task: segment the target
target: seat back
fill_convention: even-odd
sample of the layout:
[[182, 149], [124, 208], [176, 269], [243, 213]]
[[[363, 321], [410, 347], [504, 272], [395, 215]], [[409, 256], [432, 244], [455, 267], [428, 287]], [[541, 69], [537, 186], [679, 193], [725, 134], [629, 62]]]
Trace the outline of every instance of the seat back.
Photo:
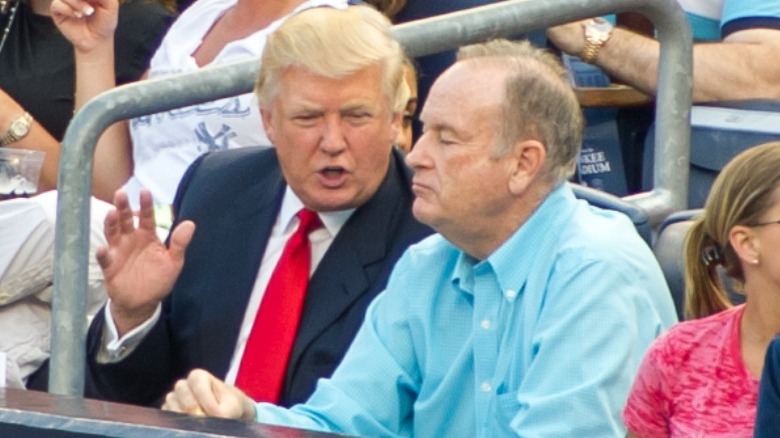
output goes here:
[[[745, 101], [723, 102], [706, 106], [696, 106], [692, 108], [691, 119], [691, 143], [688, 208], [699, 208], [703, 206], [715, 178], [726, 163], [739, 153], [753, 146], [770, 141], [780, 141], [780, 101], [758, 100]], [[646, 140], [643, 170], [643, 184], [645, 188], [650, 188], [652, 179], [654, 132], [654, 125], [648, 133]]]
[[[661, 223], [653, 249], [655, 255], [663, 272], [670, 290], [680, 320], [684, 320], [684, 298], [685, 292], [684, 261], [685, 241], [688, 231], [696, 217], [702, 213], [703, 209], [692, 209], [673, 213]], [[745, 297], [735, 289], [724, 268], [717, 266], [717, 272], [721, 282], [724, 286], [728, 299], [733, 305], [744, 303]]]
[[665, 219], [660, 225], [656, 240], [653, 246], [653, 251], [665, 277], [672, 296], [679, 320], [684, 320], [684, 292], [685, 288], [684, 273], [684, 249], [686, 235], [696, 216], [702, 213], [702, 209], [686, 210], [674, 213]]
[[600, 208], [622, 212], [630, 219], [636, 228], [638, 233], [645, 241], [649, 245], [651, 244], [652, 230], [648, 213], [642, 208], [611, 194], [588, 187], [576, 184], [571, 184], [574, 193], [577, 198], [587, 201], [590, 204]]

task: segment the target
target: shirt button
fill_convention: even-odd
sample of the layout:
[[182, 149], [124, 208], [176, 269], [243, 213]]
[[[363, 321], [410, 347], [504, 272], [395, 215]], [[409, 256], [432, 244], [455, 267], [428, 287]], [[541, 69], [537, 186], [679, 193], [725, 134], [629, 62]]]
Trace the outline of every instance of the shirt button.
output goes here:
[[490, 383], [487, 381], [486, 381], [481, 384], [480, 389], [481, 391], [486, 393], [490, 392], [492, 388], [491, 387]]
[[482, 329], [487, 330], [489, 330], [491, 326], [491, 321], [487, 319], [483, 319], [485, 320], [482, 320], [480, 325]]
[[514, 301], [514, 300], [517, 296], [517, 291], [510, 289], [509, 289], [504, 292], [504, 294], [506, 299], [510, 301]]

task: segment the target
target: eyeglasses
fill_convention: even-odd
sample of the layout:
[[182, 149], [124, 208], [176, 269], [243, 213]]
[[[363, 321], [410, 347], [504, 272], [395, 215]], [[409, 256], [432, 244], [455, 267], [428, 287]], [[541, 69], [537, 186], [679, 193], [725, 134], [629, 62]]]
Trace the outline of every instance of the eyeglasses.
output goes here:
[[780, 224], [780, 220], [776, 220], [774, 221], [773, 221], [758, 223], [750, 225], [748, 226], [752, 227], [756, 227], [765, 226], [769, 225]]

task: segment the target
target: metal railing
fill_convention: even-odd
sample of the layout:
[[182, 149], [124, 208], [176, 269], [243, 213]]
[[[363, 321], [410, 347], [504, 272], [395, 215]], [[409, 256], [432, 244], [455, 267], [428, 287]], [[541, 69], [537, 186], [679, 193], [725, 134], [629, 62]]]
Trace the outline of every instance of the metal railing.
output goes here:
[[[54, 265], [54, 288], [51, 365], [49, 391], [56, 394], [82, 395], [84, 383], [87, 271], [91, 182], [94, 150], [99, 137], [106, 128], [117, 121], [250, 92], [259, 67], [258, 59], [253, 59], [229, 65], [205, 68], [196, 72], [123, 86], [104, 93], [87, 103], [74, 117], [65, 134], [60, 161]], [[688, 172], [692, 63], [690, 30], [677, 0], [513, 0], [395, 26], [393, 31], [410, 56], [416, 57], [452, 49], [464, 44], [479, 42], [498, 37], [514, 35], [588, 17], [631, 11], [643, 14], [654, 23], [661, 46], [657, 101], [654, 187], [652, 191], [631, 196], [628, 200], [647, 210], [652, 220], [656, 222], [671, 212], [685, 208]]]

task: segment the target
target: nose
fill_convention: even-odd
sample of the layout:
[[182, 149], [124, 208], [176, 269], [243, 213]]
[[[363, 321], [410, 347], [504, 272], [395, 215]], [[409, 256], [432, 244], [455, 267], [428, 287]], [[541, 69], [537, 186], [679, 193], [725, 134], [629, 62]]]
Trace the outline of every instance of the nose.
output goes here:
[[431, 166], [431, 161], [428, 152], [428, 141], [429, 133], [423, 133], [414, 144], [410, 152], [408, 152], [405, 158], [406, 164], [411, 168], [416, 169]]
[[320, 141], [320, 149], [326, 153], [332, 155], [336, 155], [345, 149], [347, 144], [344, 130], [343, 130], [340, 117], [336, 116], [332, 116], [330, 117], [326, 117]]

